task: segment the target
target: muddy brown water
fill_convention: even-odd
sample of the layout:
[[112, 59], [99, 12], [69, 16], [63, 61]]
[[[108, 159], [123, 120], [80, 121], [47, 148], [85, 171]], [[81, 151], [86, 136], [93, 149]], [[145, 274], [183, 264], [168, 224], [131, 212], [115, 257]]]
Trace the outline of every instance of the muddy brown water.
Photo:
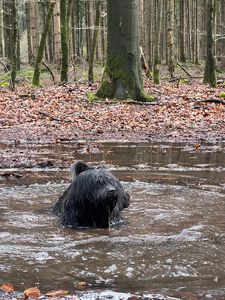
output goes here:
[[[115, 291], [145, 294], [152, 292], [168, 294], [175, 292], [190, 292], [208, 297], [225, 296], [225, 145], [203, 145], [197, 150], [194, 145], [168, 144], [101, 143], [95, 145], [97, 151], [77, 151], [77, 146], [71, 144], [59, 145], [20, 145], [13, 153], [21, 156], [27, 153], [38, 161], [49, 159], [54, 163], [51, 168], [20, 168], [2, 169], [0, 173], [13, 172], [21, 174], [22, 178], [0, 178], [0, 283], [10, 282], [19, 290], [33, 286], [40, 286], [41, 290], [46, 292], [53, 289], [66, 288], [73, 292], [75, 283], [85, 281], [99, 290], [109, 289]], [[69, 172], [65, 165], [77, 159], [81, 159], [94, 165], [104, 164], [121, 180], [125, 188], [131, 194], [131, 206], [122, 213], [126, 223], [121, 226], [108, 229], [95, 229], [75, 230], [62, 228], [55, 217], [50, 214], [47, 209], [69, 185]], [[2, 150], [2, 160], [11, 152], [9, 148]], [[56, 165], [60, 160], [61, 166]]]

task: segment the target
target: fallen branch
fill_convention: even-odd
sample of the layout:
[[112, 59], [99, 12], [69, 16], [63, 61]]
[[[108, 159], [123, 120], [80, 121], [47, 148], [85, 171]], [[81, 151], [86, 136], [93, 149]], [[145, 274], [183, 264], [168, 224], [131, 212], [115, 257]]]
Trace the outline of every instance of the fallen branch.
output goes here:
[[177, 65], [190, 77], [192, 77], [192, 75], [181, 65], [177, 62]]
[[45, 112], [39, 111], [38, 110], [38, 114], [42, 115], [43, 116], [47, 117], [55, 121], [60, 122], [73, 122], [70, 120], [68, 120], [55, 117]]
[[151, 73], [145, 58], [143, 50], [141, 46], [140, 47], [141, 61], [141, 65], [143, 69], [145, 72], [147, 78], [151, 78]]
[[209, 103], [217, 103], [225, 105], [225, 100], [219, 99], [212, 98], [208, 99], [196, 100], [196, 103], [204, 102]]
[[51, 75], [53, 80], [54, 86], [55, 84], [55, 79], [54, 75], [48, 65], [42, 60], [42, 64], [44, 65]]
[[72, 116], [79, 117], [88, 121], [92, 123], [94, 122], [94, 121], [87, 117], [82, 113], [80, 112], [76, 112], [78, 113], [72, 113], [65, 116], [66, 117], [71, 117]]
[[35, 122], [28, 122], [24, 123], [11, 125], [7, 125], [3, 126], [0, 127], [0, 130], [3, 130], [15, 127], [21, 127], [25, 126], [25, 128], [27, 124], [31, 124]]
[[176, 77], [169, 80], [169, 82], [172, 82], [182, 80], [197, 79], [202, 79], [205, 77], [201, 76], [191, 76], [187, 77]]
[[134, 100], [126, 100], [122, 102], [124, 103], [138, 105], [156, 105], [160, 104], [158, 102], [158, 98], [154, 98], [156, 99], [151, 102], [138, 101]]

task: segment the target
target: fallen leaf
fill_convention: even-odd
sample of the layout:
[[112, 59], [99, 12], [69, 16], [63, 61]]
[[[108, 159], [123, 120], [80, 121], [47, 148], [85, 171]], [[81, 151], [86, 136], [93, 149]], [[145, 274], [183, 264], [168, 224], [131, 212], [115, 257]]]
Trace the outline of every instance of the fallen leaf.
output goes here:
[[14, 289], [13, 285], [9, 283], [4, 283], [6, 284], [1, 285], [0, 289], [3, 291], [8, 293], [12, 293], [14, 290]]
[[45, 295], [49, 297], [59, 297], [64, 296], [70, 293], [68, 292], [70, 291], [65, 290], [61, 289], [63, 290], [54, 290], [47, 293]]
[[201, 144], [195, 144], [194, 146], [196, 150], [201, 148]]
[[76, 284], [75, 287], [77, 289], [82, 290], [87, 288], [88, 287], [88, 283], [86, 282], [80, 282]]
[[41, 295], [40, 290], [36, 287], [31, 287], [33, 288], [29, 288], [24, 291], [24, 294], [26, 297], [37, 298]]

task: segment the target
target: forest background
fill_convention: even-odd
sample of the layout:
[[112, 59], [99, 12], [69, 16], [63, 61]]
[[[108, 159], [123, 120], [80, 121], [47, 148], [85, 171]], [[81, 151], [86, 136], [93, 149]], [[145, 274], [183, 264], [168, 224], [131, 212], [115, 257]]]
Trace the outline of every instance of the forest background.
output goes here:
[[[57, 71], [60, 72], [63, 56], [67, 55], [62, 52], [68, 51], [69, 77], [70, 82], [81, 76], [79, 72], [89, 69], [89, 81], [95, 80], [92, 73], [93, 63], [97, 63], [101, 67], [105, 66], [107, 47], [107, 3], [103, 0], [62, 0], [52, 1], [0, 0], [0, 55], [3, 66], [7, 69], [7, 64], [12, 63], [15, 48], [17, 60], [17, 70], [20, 70], [22, 64], [34, 65], [36, 61], [43, 31], [47, 27], [43, 58], [43, 62], [49, 64], [54, 70], [57, 78]], [[146, 72], [147, 76], [151, 76], [147, 71], [151, 73], [156, 64], [168, 64], [168, 71], [172, 76], [171, 63], [175, 66], [177, 61], [183, 63], [187, 62], [197, 65], [206, 61], [208, 48], [207, 41], [209, 37], [208, 27], [208, 6], [212, 8], [211, 14], [212, 18], [214, 50], [217, 66], [221, 68], [225, 68], [225, 37], [224, 33], [225, 21], [224, 17], [225, 7], [225, 0], [142, 0], [133, 2], [139, 15], [139, 22], [140, 42], [142, 58], [142, 65]], [[68, 45], [68, 50], [64, 45], [64, 32], [66, 36], [66, 41]], [[47, 12], [51, 9], [49, 20], [47, 18]], [[65, 25], [67, 30], [62, 33]], [[16, 41], [16, 47], [12, 47]]]
[[[199, 132], [198, 138], [207, 139], [207, 134], [213, 134], [213, 138], [223, 139], [224, 127], [224, 83], [225, 53], [224, 41], [225, 21], [224, 17], [225, 7], [225, 0], [132, 0], [129, 7], [134, 11], [134, 18], [138, 17], [138, 36], [140, 56], [145, 89], [148, 94], [153, 96], [155, 106], [133, 108], [128, 102], [109, 105], [107, 93], [103, 98], [107, 100], [107, 104], [97, 103], [88, 106], [99, 86], [107, 59], [107, 41], [112, 31], [109, 31], [107, 5], [115, 6], [122, 2], [128, 13], [127, 1], [71, 0], [45, 1], [0, 0], [0, 54], [2, 66], [2, 73], [0, 77], [0, 86], [18, 90], [13, 95], [14, 100], [11, 104], [12, 96], [4, 89], [1, 106], [1, 124], [3, 129], [14, 129], [4, 131], [4, 136], [12, 139], [16, 131], [15, 126], [36, 125], [37, 120], [43, 119], [48, 122], [46, 129], [39, 134], [43, 137], [48, 133], [55, 138], [68, 134], [66, 138], [83, 137], [100, 135], [105, 138], [112, 138], [112, 132], [116, 133], [120, 132], [120, 137], [137, 138], [142, 134], [143, 139], [164, 136], [178, 138], [192, 138]], [[33, 87], [41, 86], [53, 86], [52, 90], [38, 90]], [[23, 128], [23, 135], [27, 136], [27, 128]], [[15, 135], [21, 137], [21, 132]], [[209, 85], [202, 85], [203, 81]], [[40, 132], [41, 126], [37, 126]]]

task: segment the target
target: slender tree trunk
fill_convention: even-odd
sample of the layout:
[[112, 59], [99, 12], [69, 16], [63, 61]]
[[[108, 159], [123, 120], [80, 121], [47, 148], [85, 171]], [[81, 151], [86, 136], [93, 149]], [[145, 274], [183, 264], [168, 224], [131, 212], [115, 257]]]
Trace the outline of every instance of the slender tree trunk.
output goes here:
[[155, 84], [159, 84], [160, 82], [159, 67], [159, 63], [160, 59], [159, 55], [160, 37], [161, 31], [162, 13], [161, 0], [154, 0], [155, 4], [155, 14], [154, 12], [155, 18], [155, 34], [154, 51], [154, 55], [153, 74], [153, 81]]
[[50, 25], [50, 23], [53, 13], [55, 2], [50, 2], [49, 9], [48, 7], [48, 12], [46, 16], [45, 24], [41, 38], [40, 44], [38, 50], [37, 56], [35, 64], [35, 68], [33, 78], [33, 85], [38, 86], [39, 86], [40, 80], [40, 68], [43, 57], [45, 46], [46, 39]]
[[[101, 31], [101, 45], [102, 61], [104, 67], [105, 61], [105, 55], [106, 57], [105, 48], [106, 50], [105, 34], [106, 30], [105, 29], [106, 25], [105, 27], [106, 22], [105, 19], [106, 21], [106, 16], [103, 16], [100, 21]], [[105, 5], [104, 2], [102, 5], [103, 9], [104, 12]]]
[[180, 0], [180, 61], [182, 62], [186, 62], [185, 47], [185, 0]]
[[2, 0], [0, 0], [0, 9], [1, 7], [0, 16], [0, 57], [3, 57], [4, 56], [3, 47], [3, 20], [2, 5], [3, 5]]
[[89, 82], [93, 82], [94, 81], [93, 70], [94, 58], [96, 51], [97, 41], [99, 29], [100, 19], [100, 10], [101, 2], [102, 1], [98, 0], [96, 2], [96, 12], [95, 23], [94, 34], [93, 34], [91, 50], [89, 62], [88, 78]]
[[30, 1], [30, 11], [31, 19], [30, 17], [31, 28], [31, 32], [32, 58], [31, 63], [34, 63], [36, 59], [37, 51], [39, 40], [39, 22], [38, 17], [39, 13], [38, 8], [38, 2], [34, 1]]
[[3, 3], [3, 19], [4, 37], [4, 41], [5, 55], [10, 61], [12, 58], [13, 53], [12, 44], [12, 37], [13, 33], [12, 22], [12, 6], [14, 5], [13, 2], [10, 2], [6, 0], [4, 0]]
[[16, 4], [16, 0], [12, 0], [11, 5], [11, 19], [12, 37], [12, 46], [11, 44], [12, 49], [11, 66], [12, 64], [11, 79], [11, 89], [14, 90], [15, 90], [15, 84], [17, 68], [17, 29], [17, 13]]
[[124, 99], [130, 98], [139, 101], [145, 101], [150, 100], [144, 93], [141, 72], [139, 49], [138, 10], [139, 8], [137, 0], [107, 0], [108, 25], [107, 58], [106, 65], [101, 85], [97, 93], [98, 97], [106, 98], [107, 97], [111, 98]]
[[173, 74], [175, 67], [174, 42], [174, 0], [168, 0], [167, 5], [167, 32], [168, 54], [168, 60], [167, 65], [168, 63], [168, 70], [171, 78], [172, 76], [173, 78]]
[[32, 52], [31, 35], [31, 23], [30, 16], [31, 10], [30, 5], [30, 1], [26, 1], [25, 3], [26, 13], [26, 19], [27, 35], [27, 39], [28, 55], [28, 61], [30, 65], [32, 62]]
[[207, 56], [205, 65], [204, 82], [204, 83], [208, 83], [211, 87], [216, 87], [216, 80], [215, 67], [214, 48], [213, 29], [214, 6], [213, 3], [214, 0], [208, 0], [207, 11]]
[[[148, 68], [150, 70], [152, 70], [152, 61], [153, 57], [152, 52], [152, 24], [151, 20], [152, 20], [151, 16], [152, 12], [152, 1], [146, 0], [145, 0], [144, 5], [144, 19], [145, 27], [144, 25], [145, 35], [144, 46], [144, 50], [146, 57]], [[149, 71], [148, 77], [150, 77], [150, 73]]]
[[91, 54], [92, 36], [92, 10], [92, 2], [87, 1], [86, 3], [85, 1], [85, 17], [86, 25], [85, 23], [86, 29], [86, 43], [87, 57], [87, 61], [89, 62]]
[[57, 0], [56, 5], [55, 3], [54, 9], [53, 16], [54, 14], [53, 20], [53, 24], [54, 32], [53, 30], [54, 46], [54, 63], [58, 66], [56, 67], [60, 67], [61, 63], [61, 44], [60, 27], [60, 9], [59, 0]]
[[61, 83], [65, 83], [68, 82], [68, 61], [69, 57], [68, 38], [68, 18], [67, 20], [68, 15], [67, 11], [68, 5], [68, 0], [60, 0], [60, 11], [61, 31], [61, 48], [62, 52], [61, 71]]

